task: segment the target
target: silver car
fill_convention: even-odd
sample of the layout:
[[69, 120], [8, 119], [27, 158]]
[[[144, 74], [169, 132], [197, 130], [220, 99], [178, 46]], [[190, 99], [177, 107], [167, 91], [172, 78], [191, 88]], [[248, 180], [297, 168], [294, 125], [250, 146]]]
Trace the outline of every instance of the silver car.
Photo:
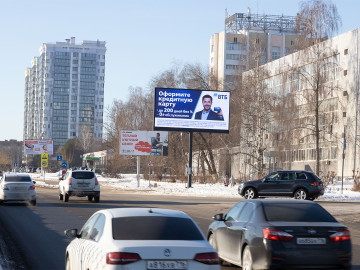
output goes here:
[[32, 205], [36, 205], [36, 196], [35, 181], [32, 181], [31, 177], [27, 174], [4, 174], [0, 182], [0, 203], [11, 201], [28, 201]]

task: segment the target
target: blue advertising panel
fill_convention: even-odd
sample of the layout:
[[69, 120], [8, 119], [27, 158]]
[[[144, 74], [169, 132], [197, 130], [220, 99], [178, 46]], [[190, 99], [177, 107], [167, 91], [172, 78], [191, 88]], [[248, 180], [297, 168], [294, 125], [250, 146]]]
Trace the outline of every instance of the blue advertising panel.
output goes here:
[[181, 89], [155, 88], [154, 117], [154, 130], [194, 131], [197, 132], [208, 132], [229, 133], [230, 99], [230, 92], [226, 91], [195, 90], [189, 89]]

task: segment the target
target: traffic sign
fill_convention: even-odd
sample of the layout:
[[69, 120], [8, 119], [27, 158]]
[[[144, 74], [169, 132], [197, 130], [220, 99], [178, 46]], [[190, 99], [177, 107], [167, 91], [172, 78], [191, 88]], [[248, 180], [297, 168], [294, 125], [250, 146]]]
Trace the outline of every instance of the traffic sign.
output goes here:
[[147, 165], [148, 166], [150, 167], [153, 166], [152, 162], [150, 160]]
[[61, 164], [62, 168], [67, 168], [68, 165], [65, 161]]
[[14, 162], [14, 167], [17, 167], [18, 166], [17, 162]]
[[48, 153], [41, 153], [41, 160], [48, 160]]
[[58, 155], [57, 157], [57, 161], [62, 161], [62, 155]]
[[48, 161], [46, 160], [42, 160], [41, 163], [41, 167], [48, 167]]

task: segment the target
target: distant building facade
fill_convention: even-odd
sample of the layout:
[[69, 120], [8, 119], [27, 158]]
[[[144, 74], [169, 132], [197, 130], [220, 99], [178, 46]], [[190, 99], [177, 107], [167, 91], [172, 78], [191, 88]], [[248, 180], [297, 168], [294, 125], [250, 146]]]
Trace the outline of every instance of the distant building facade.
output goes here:
[[[359, 106], [360, 62], [360, 28], [340, 35], [316, 45], [263, 65], [270, 73], [268, 77], [262, 80], [272, 94], [294, 96], [294, 107], [283, 111], [292, 117], [286, 129], [281, 123], [275, 120], [266, 127], [267, 132], [263, 135], [264, 147], [264, 169], [265, 173], [279, 169], [302, 169], [315, 171], [316, 165], [315, 137], [310, 133], [314, 131], [314, 111], [309, 110], [310, 103], [315, 104], [309, 93], [317, 82], [326, 90], [319, 92], [318, 110], [319, 114], [320, 177], [329, 174], [339, 177], [349, 177], [360, 174]], [[253, 164], [256, 160], [250, 160], [240, 152], [244, 152], [244, 147], [239, 146], [231, 149], [231, 172], [235, 177], [249, 179], [257, 177], [249, 164]], [[245, 78], [251, 70], [242, 74]]]
[[45, 43], [40, 47], [40, 56], [33, 58], [30, 68], [25, 70], [24, 125], [23, 139], [52, 139], [54, 143], [54, 152], [68, 140], [77, 137], [84, 131], [92, 132], [95, 139], [100, 140], [103, 134], [104, 89], [105, 77], [105, 65], [106, 41], [84, 41], [80, 44], [75, 44], [75, 36], [63, 42]]
[[[296, 29], [296, 17], [292, 16], [268, 15], [251, 14], [249, 8], [247, 13], [236, 13], [231, 16], [226, 15], [224, 31], [212, 35], [210, 42], [210, 72], [217, 80], [222, 90], [233, 90], [233, 86], [241, 75], [241, 73], [257, 65], [272, 61], [291, 53], [295, 51]], [[252, 63], [255, 58], [259, 59], [261, 63]], [[253, 54], [262, 54], [257, 57], [253, 57]]]

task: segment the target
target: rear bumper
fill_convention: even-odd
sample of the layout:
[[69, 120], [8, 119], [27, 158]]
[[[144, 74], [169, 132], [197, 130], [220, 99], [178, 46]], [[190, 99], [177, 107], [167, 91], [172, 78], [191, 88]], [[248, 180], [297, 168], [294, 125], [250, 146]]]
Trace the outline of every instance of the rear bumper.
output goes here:
[[23, 193], [15, 193], [11, 192], [7, 193], [5, 191], [5, 193], [0, 195], [0, 200], [5, 201], [27, 201], [36, 200], [36, 193], [27, 193], [29, 192]]
[[69, 196], [75, 196], [79, 197], [92, 196], [98, 196], [100, 195], [100, 191], [70, 191], [68, 192]]

